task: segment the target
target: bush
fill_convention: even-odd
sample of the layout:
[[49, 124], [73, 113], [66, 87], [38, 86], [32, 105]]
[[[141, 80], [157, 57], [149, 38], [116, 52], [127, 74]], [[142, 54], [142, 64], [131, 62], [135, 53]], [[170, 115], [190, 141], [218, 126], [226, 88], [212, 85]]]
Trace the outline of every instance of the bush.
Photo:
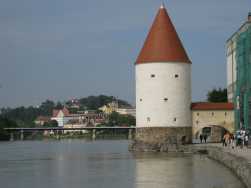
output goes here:
[[17, 127], [17, 125], [14, 121], [7, 119], [9, 118], [0, 117], [0, 140], [9, 140], [10, 135], [9, 134], [8, 132], [3, 129], [5, 128], [12, 128]]

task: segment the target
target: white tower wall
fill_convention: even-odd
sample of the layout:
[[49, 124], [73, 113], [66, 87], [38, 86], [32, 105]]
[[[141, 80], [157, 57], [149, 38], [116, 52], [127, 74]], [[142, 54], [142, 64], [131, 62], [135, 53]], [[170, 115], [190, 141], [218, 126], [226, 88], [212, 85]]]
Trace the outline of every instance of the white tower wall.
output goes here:
[[154, 62], [155, 63], [148, 63], [140, 64], [136, 65], [136, 127], [168, 127], [172, 128], [181, 127], [192, 127], [191, 112], [191, 64], [187, 63], [169, 62], [158, 63]]

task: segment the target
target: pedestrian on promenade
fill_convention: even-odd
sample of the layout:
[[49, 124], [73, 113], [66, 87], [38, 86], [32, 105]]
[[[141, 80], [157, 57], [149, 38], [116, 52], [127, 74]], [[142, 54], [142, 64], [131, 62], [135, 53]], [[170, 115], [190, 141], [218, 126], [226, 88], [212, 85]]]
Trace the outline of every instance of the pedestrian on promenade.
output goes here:
[[225, 136], [226, 137], [225, 135], [227, 134], [224, 134], [222, 140], [222, 146], [225, 147], [226, 142], [225, 138], [226, 140]]
[[244, 146], [245, 136], [245, 131], [241, 131], [240, 136], [240, 143], [241, 141], [240, 145], [241, 143], [240, 147], [242, 150]]
[[200, 137], [200, 143], [202, 143], [203, 139], [203, 137], [201, 133], [199, 137]]
[[204, 137], [204, 142], [207, 143], [207, 134], [204, 134], [203, 139]]
[[244, 144], [248, 149], [248, 145], [249, 139], [248, 134], [246, 134], [244, 138]]
[[240, 131], [239, 133], [238, 131], [237, 135], [236, 139], [237, 137], [236, 142], [236, 146], [240, 146], [240, 148], [242, 143], [241, 136]]
[[230, 138], [230, 134], [229, 133], [225, 133], [223, 137], [223, 146], [226, 147], [227, 147], [229, 143], [230, 146], [230, 141], [231, 143]]
[[235, 134], [230, 134], [230, 144], [233, 150], [235, 147], [235, 142], [234, 139], [235, 141], [234, 135]]
[[231, 137], [231, 136], [229, 132], [226, 134], [226, 141], [227, 145], [226, 146], [230, 145], [231, 139], [230, 141]]

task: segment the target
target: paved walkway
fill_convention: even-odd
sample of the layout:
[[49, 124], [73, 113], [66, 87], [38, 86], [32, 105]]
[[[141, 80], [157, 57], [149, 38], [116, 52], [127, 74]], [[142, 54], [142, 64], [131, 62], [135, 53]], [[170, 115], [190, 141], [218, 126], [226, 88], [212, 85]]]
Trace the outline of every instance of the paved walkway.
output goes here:
[[251, 150], [250, 146], [249, 148], [244, 147], [242, 150], [240, 147], [235, 147], [233, 150], [230, 146], [224, 147], [223, 148], [222, 144], [217, 144], [209, 143], [207, 144], [196, 144], [194, 145], [199, 147], [204, 146], [212, 146], [220, 148], [224, 150], [225, 152], [230, 153], [239, 157], [243, 157], [243, 158], [247, 159], [251, 166]]
[[227, 147], [223, 147], [222, 144], [213, 144], [210, 143], [206, 144], [193, 144], [191, 148], [194, 149], [193, 152], [197, 150], [197, 151], [202, 150], [207, 150], [208, 152], [208, 156], [211, 158], [220, 162], [233, 171], [245, 184], [247, 188], [251, 188], [251, 148], [246, 148], [246, 147], [242, 149], [238, 147], [233, 149], [229, 146]]

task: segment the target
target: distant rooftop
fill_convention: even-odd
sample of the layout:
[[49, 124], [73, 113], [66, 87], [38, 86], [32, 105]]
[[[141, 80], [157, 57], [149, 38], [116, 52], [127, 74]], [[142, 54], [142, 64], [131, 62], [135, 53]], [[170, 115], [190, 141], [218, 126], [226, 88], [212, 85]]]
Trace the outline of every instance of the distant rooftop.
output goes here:
[[202, 102], [198, 102], [196, 103], [192, 103], [191, 108], [193, 110], [233, 110], [234, 108], [234, 104], [232, 103], [218, 103]]

